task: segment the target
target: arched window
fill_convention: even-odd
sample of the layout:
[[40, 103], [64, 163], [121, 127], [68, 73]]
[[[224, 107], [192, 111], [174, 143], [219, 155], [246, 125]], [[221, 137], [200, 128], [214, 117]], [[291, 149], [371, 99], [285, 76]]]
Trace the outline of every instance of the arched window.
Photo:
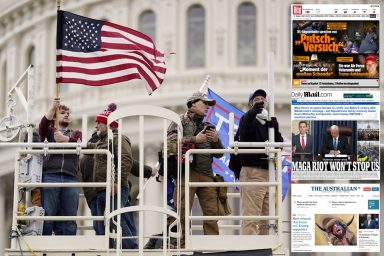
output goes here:
[[205, 67], [205, 12], [204, 8], [200, 5], [193, 5], [188, 9], [187, 18], [187, 67]]
[[154, 42], [156, 42], [156, 16], [154, 12], [150, 10], [146, 10], [148, 11], [144, 11], [140, 16], [139, 21], [139, 31], [150, 37], [153, 41]]
[[256, 8], [254, 4], [249, 2], [246, 2], [239, 5], [238, 9], [237, 18], [237, 61], [238, 65], [256, 65]]

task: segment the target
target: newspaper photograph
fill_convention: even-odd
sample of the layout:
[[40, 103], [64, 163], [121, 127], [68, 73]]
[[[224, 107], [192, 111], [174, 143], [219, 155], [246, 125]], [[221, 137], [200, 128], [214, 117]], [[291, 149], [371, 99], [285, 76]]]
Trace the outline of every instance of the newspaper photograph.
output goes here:
[[292, 87], [299, 87], [323, 88], [336, 87], [368, 87], [379, 88], [379, 10], [378, 5], [355, 5], [350, 8], [337, 5], [316, 6], [312, 5], [294, 5], [298, 10], [293, 9], [292, 22]]
[[328, 91], [316, 92], [294, 91], [292, 95], [291, 113], [292, 117], [292, 180], [303, 180], [366, 179], [380, 180], [379, 135], [380, 130], [379, 119], [380, 108], [379, 99], [379, 92], [364, 92]]
[[291, 236], [292, 241], [291, 246], [292, 252], [379, 252], [380, 248], [380, 216], [379, 211], [380, 197], [379, 184], [292, 184], [292, 198], [291, 205], [292, 209]]

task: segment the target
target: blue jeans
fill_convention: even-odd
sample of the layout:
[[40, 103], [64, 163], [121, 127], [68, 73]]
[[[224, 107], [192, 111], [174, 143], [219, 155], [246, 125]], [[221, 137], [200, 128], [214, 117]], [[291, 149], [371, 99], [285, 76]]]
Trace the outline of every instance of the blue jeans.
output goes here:
[[[122, 218], [125, 218], [127, 225], [132, 234], [132, 236], [136, 236], [137, 234], [136, 228], [135, 225], [134, 216], [132, 212], [128, 212], [121, 214]], [[96, 235], [102, 235], [105, 233], [104, 230], [104, 222], [102, 221], [93, 221], [93, 227], [95, 231]], [[92, 216], [99, 216], [97, 210], [97, 197], [95, 197], [90, 203], [90, 208]], [[125, 207], [129, 207], [130, 206], [129, 199], [126, 204]]]
[[[130, 227], [134, 226], [133, 219], [129, 217], [129, 213], [125, 214], [122, 214], [121, 220], [122, 236], [127, 237], [133, 236], [133, 231]], [[106, 207], [106, 192], [107, 191], [103, 190], [98, 192], [97, 197], [97, 215], [104, 216], [104, 212]], [[125, 207], [129, 206], [129, 202], [128, 197], [129, 191], [128, 187], [121, 187], [121, 198], [120, 207]], [[122, 249], [134, 249], [138, 248], [137, 244], [136, 239], [122, 239]], [[117, 194], [113, 196], [113, 203], [114, 207], [113, 211], [117, 209]], [[110, 224], [110, 231], [117, 230], [111, 219]], [[110, 247], [115, 248], [116, 246], [113, 240], [110, 238]], [[103, 228], [100, 235], [105, 235], [105, 229]], [[117, 217], [114, 217], [114, 220], [117, 221]], [[111, 208], [112, 206], [112, 200], [111, 202]], [[104, 223], [102, 225], [104, 228]]]
[[174, 192], [174, 186], [173, 179], [169, 176], [168, 175], [167, 184], [167, 205], [171, 207], [173, 209], [175, 208], [173, 196]]
[[[42, 206], [45, 211], [45, 216], [77, 216], [77, 213], [79, 201], [79, 188], [75, 187], [46, 187], [41, 189], [41, 194]], [[43, 235], [52, 235], [52, 231], [57, 235], [76, 235], [77, 225], [75, 221], [44, 221], [43, 231]], [[58, 173], [56, 174], [43, 174], [42, 182], [50, 182], [54, 183], [63, 182], [61, 183], [70, 182], [77, 182], [76, 177]]]
[[[95, 231], [96, 235], [101, 235], [105, 233], [104, 230], [104, 222], [102, 221], [98, 221], [94, 220], [93, 223], [93, 227]], [[100, 216], [98, 215], [97, 202], [97, 197], [94, 197], [91, 202], [90, 204], [90, 208], [92, 216]]]
[[[134, 215], [133, 212], [126, 212], [121, 215], [126, 221], [129, 229], [131, 232], [132, 236], [137, 236], [137, 232], [134, 219]], [[130, 203], [130, 201], [128, 200], [126, 205], [124, 206], [127, 207], [131, 206]]]

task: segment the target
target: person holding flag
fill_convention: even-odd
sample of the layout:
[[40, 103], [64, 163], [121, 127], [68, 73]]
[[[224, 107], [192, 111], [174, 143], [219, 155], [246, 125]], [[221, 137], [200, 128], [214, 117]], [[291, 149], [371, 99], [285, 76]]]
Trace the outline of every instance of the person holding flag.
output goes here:
[[[260, 88], [250, 95], [248, 104], [250, 109], [241, 117], [238, 130], [239, 141], [244, 142], [264, 142], [269, 139], [268, 130], [272, 127], [275, 131], [275, 142], [284, 142], [279, 129], [277, 119], [273, 116], [268, 122], [268, 111], [266, 110], [267, 96], [266, 92]], [[240, 191], [241, 197], [241, 216], [254, 215], [258, 216], [262, 215], [265, 216], [269, 215], [269, 188], [266, 186], [243, 186]], [[265, 154], [240, 154], [241, 161], [240, 182], [269, 182], [268, 161], [268, 156]], [[269, 230], [268, 221], [243, 220], [241, 224], [241, 235], [267, 235]]]
[[[60, 98], [54, 98], [51, 106], [46, 114], [42, 118], [39, 125], [39, 135], [41, 141], [56, 142], [76, 142], [82, 138], [81, 131], [69, 129], [70, 118], [70, 111], [69, 107], [60, 104]], [[79, 202], [79, 187], [46, 187], [41, 189], [42, 205], [45, 211], [45, 216], [76, 216]], [[42, 182], [53, 182], [57, 183], [66, 182], [77, 182], [77, 176], [79, 156], [75, 154], [49, 154], [44, 157], [43, 164], [43, 173]], [[56, 235], [76, 235], [77, 225], [75, 221], [44, 221], [43, 231], [43, 235], [52, 235], [52, 231]], [[58, 127], [54, 127], [54, 120], [58, 119]], [[56, 109], [59, 110], [57, 115]]]

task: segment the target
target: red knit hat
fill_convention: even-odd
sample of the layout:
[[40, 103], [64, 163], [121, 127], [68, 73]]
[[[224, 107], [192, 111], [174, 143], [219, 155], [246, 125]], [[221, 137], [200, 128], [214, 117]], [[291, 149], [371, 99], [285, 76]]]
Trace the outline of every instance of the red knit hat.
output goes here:
[[[115, 103], [112, 103], [108, 105], [108, 108], [103, 111], [103, 113], [97, 115], [96, 118], [96, 122], [99, 122], [107, 124], [107, 120], [109, 115], [114, 111], [118, 108], [117, 107]], [[115, 121], [110, 124], [111, 129], [112, 128], [116, 128], [118, 127], [118, 123]]]

